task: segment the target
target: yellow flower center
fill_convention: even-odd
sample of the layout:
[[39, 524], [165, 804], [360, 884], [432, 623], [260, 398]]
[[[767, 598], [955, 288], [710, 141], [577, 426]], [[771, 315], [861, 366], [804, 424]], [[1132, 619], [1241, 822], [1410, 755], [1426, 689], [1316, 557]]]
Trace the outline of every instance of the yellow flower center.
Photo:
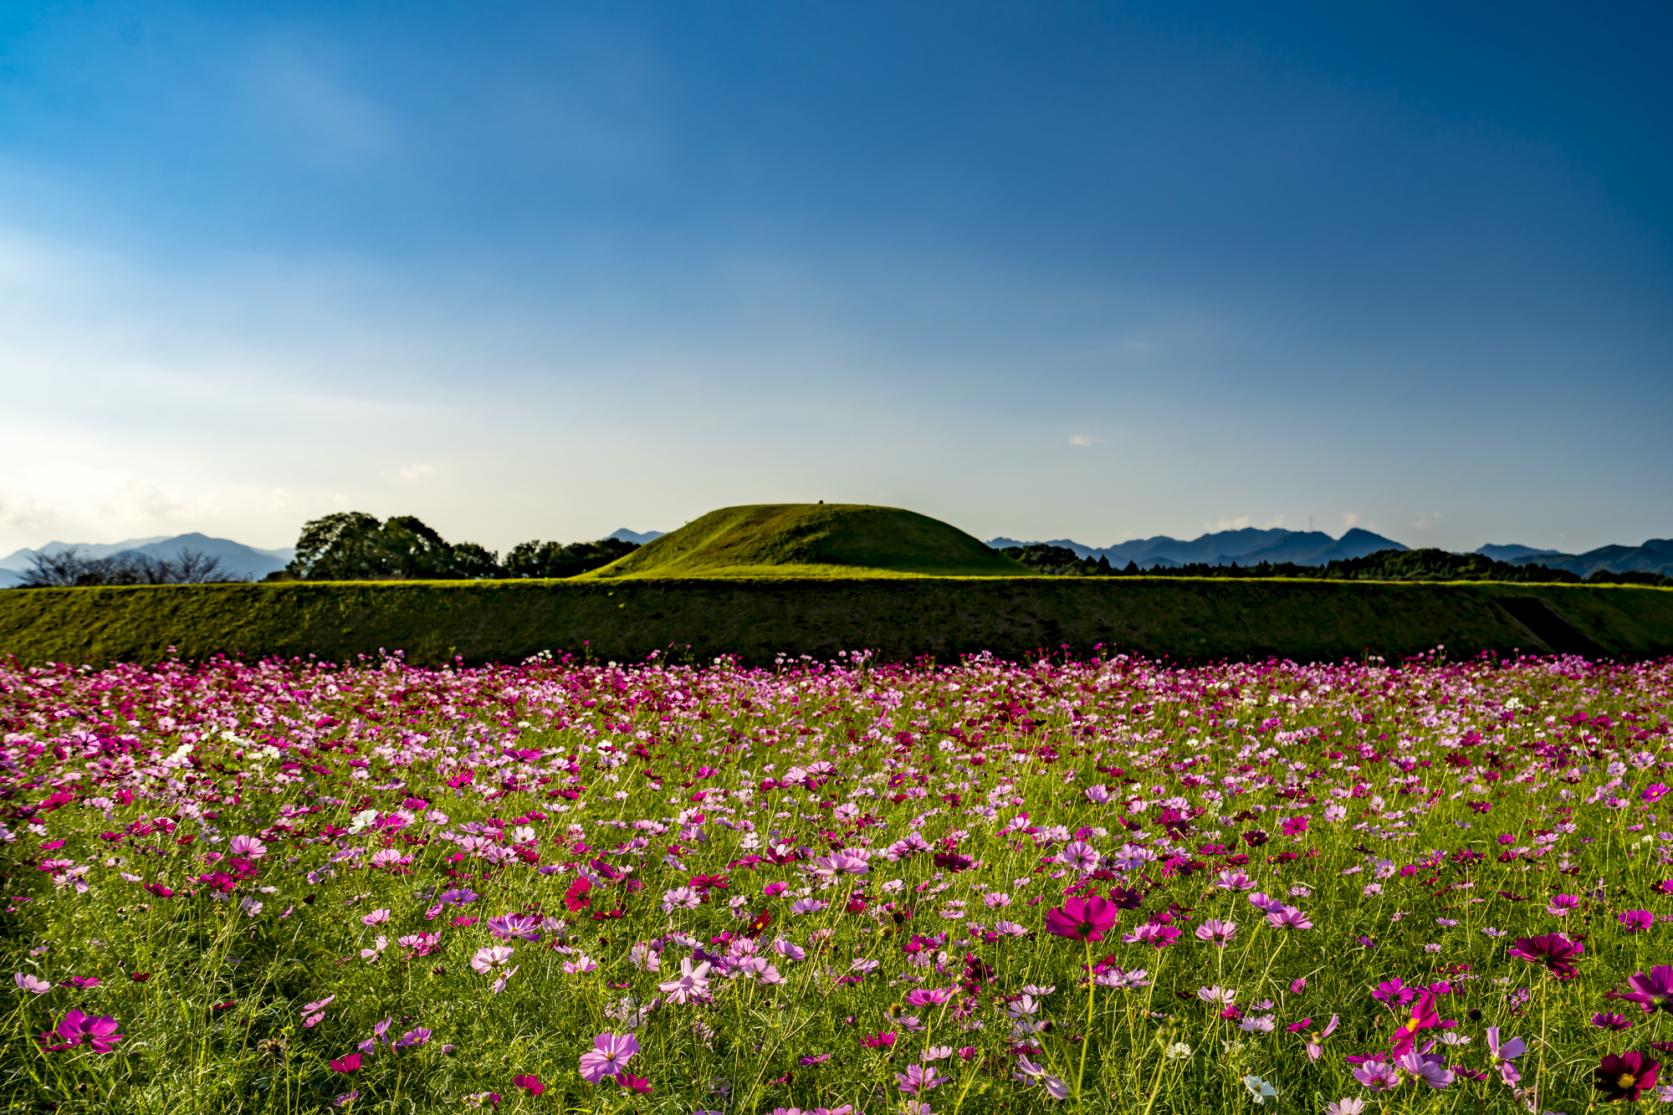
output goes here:
[[1618, 1077], [1616, 1082], [1618, 1087], [1623, 1090], [1627, 1090], [1632, 1088], [1636, 1082], [1636, 1076], [1630, 1073], [1623, 1073]]

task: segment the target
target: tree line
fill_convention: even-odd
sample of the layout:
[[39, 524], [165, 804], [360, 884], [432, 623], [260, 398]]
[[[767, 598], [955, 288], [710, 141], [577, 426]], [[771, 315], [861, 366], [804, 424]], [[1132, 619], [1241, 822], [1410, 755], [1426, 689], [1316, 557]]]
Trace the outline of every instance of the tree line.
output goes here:
[[415, 579], [466, 580], [572, 577], [607, 564], [638, 548], [636, 543], [610, 538], [589, 542], [563, 543], [535, 540], [518, 543], [504, 557], [474, 542], [451, 543], [415, 516], [401, 515], [382, 520], [363, 511], [338, 512], [305, 523], [301, 531], [294, 558], [283, 572], [270, 575], [267, 580], [392, 580]]
[[1597, 571], [1584, 578], [1570, 571], [1533, 564], [1511, 564], [1476, 554], [1458, 554], [1439, 549], [1387, 550], [1356, 558], [1334, 560], [1323, 566], [1306, 566], [1291, 562], [1214, 565], [1198, 563], [1142, 568], [1132, 561], [1117, 569], [1106, 556], [1084, 557], [1064, 546], [1037, 543], [1003, 548], [999, 552], [1031, 568], [1050, 575], [1086, 577], [1157, 576], [1237, 578], [1299, 578], [1336, 580], [1457, 581], [1495, 581], [1521, 583], [1563, 583], [1673, 585], [1673, 579], [1657, 573]]
[[[350, 511], [331, 514], [303, 524], [294, 557], [284, 570], [269, 574], [265, 580], [392, 580], [415, 579], [462, 580], [572, 577], [607, 564], [638, 548], [636, 543], [613, 538], [570, 543], [535, 540], [518, 543], [502, 557], [475, 542], [451, 543], [416, 516], [400, 515], [381, 520], [367, 512]], [[91, 558], [75, 548], [33, 555], [18, 584], [22, 588], [221, 583], [247, 580], [229, 569], [219, 557], [184, 548], [174, 558], [157, 558], [134, 552]]]
[[126, 552], [100, 557], [84, 556], [78, 547], [69, 547], [58, 552], [34, 554], [17, 587], [26, 588], [110, 585], [200, 584], [239, 580], [227, 570], [219, 557], [184, 547], [174, 558], [159, 558], [135, 552]]

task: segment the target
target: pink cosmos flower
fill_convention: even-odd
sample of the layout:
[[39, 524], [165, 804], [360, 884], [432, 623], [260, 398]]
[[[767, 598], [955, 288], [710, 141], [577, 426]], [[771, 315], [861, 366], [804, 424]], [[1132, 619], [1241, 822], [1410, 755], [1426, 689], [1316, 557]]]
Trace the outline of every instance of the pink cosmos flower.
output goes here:
[[329, 1066], [333, 1072], [341, 1074], [352, 1074], [360, 1068], [362, 1063], [362, 1053], [356, 1052], [330, 1061]]
[[1059, 1078], [1047, 1072], [1044, 1067], [1032, 1061], [1026, 1056], [1018, 1056], [1017, 1069], [1012, 1078], [1025, 1085], [1037, 1085], [1044, 1088], [1053, 1098], [1060, 1101], [1066, 1098], [1069, 1092], [1067, 1084]]
[[1079, 840], [1068, 843], [1058, 854], [1058, 861], [1070, 866], [1082, 874], [1091, 873], [1097, 869], [1100, 857], [1094, 848], [1085, 842]]
[[507, 914], [487, 919], [486, 925], [492, 935], [500, 940], [519, 939], [530, 941], [538, 941], [540, 937], [540, 919], [529, 915]]
[[907, 993], [906, 1002], [910, 1005], [916, 1007], [926, 1007], [943, 1005], [951, 998], [956, 988], [934, 988], [928, 989], [918, 988]]
[[579, 1059], [579, 1072], [585, 1080], [596, 1085], [607, 1077], [614, 1078], [624, 1069], [627, 1063], [640, 1047], [635, 1037], [631, 1034], [620, 1035], [606, 1032], [596, 1036], [593, 1049], [582, 1054]]
[[666, 995], [670, 1004], [683, 1005], [692, 1002], [708, 1002], [711, 997], [707, 976], [712, 966], [706, 961], [693, 965], [691, 957], [684, 957], [681, 962], [681, 972], [678, 978], [659, 984], [659, 990]]
[[513, 954], [513, 949], [508, 946], [490, 946], [479, 949], [472, 957], [469, 965], [479, 974], [487, 975], [496, 967], [508, 961]]
[[1436, 1090], [1444, 1089], [1454, 1081], [1456, 1075], [1444, 1063], [1443, 1059], [1440, 1055], [1420, 1053], [1414, 1049], [1408, 1051], [1396, 1059], [1398, 1067]]
[[267, 848], [258, 838], [244, 835], [232, 837], [229, 847], [230, 853], [235, 856], [240, 856], [253, 860], [262, 858], [266, 854]]
[[1094, 895], [1085, 897], [1077, 896], [1066, 899], [1061, 907], [1047, 911], [1045, 918], [1045, 929], [1055, 935], [1083, 940], [1102, 941], [1105, 933], [1115, 925], [1119, 916], [1119, 909], [1105, 898]]
[[18, 972], [14, 974], [14, 981], [19, 989], [36, 995], [42, 995], [51, 991], [52, 986], [50, 982], [30, 974]]
[[438, 947], [441, 939], [438, 933], [420, 933], [404, 935], [397, 939], [397, 944], [410, 950], [414, 956], [424, 957], [428, 955]]
[[895, 1074], [899, 1090], [908, 1095], [915, 1095], [931, 1090], [945, 1082], [948, 1078], [939, 1076], [935, 1068], [914, 1064], [907, 1067], [904, 1073]]
[[1337, 1030], [1340, 1016], [1333, 1014], [1325, 1026], [1318, 1029], [1313, 1029], [1311, 1017], [1286, 1028], [1289, 1032], [1301, 1034], [1305, 1043], [1305, 1051], [1310, 1061], [1317, 1061], [1323, 1052], [1322, 1042]]
[[1489, 1052], [1498, 1071], [1505, 1084], [1513, 1088], [1520, 1080], [1520, 1074], [1513, 1062], [1526, 1051], [1526, 1044], [1522, 1038], [1513, 1038], [1506, 1041], [1501, 1041], [1501, 1031], [1497, 1026], [1487, 1028], [1486, 1035]]
[[1657, 917], [1650, 911], [1641, 909], [1625, 911], [1618, 915], [1617, 920], [1626, 933], [1635, 933], [1650, 929], [1655, 923]]
[[1195, 931], [1195, 936], [1199, 939], [1223, 948], [1234, 938], [1237, 930], [1236, 923], [1217, 919], [1206, 919]]
[[1267, 923], [1275, 928], [1303, 930], [1312, 928], [1312, 923], [1304, 913], [1298, 908], [1286, 905], [1280, 905], [1276, 909], [1268, 908], [1266, 916]]
[[1393, 1065], [1380, 1061], [1372, 1060], [1357, 1066], [1353, 1069], [1353, 1075], [1360, 1084], [1369, 1090], [1375, 1092], [1391, 1091], [1400, 1084], [1399, 1070]]
[[526, 1091], [532, 1096], [539, 1096], [544, 1092], [545, 1086], [536, 1074], [519, 1074], [512, 1078], [513, 1085]]
[[1166, 948], [1180, 936], [1180, 930], [1172, 926], [1147, 923], [1137, 927], [1132, 933], [1123, 935], [1122, 939], [1124, 943], [1140, 943], [1149, 944], [1158, 949]]

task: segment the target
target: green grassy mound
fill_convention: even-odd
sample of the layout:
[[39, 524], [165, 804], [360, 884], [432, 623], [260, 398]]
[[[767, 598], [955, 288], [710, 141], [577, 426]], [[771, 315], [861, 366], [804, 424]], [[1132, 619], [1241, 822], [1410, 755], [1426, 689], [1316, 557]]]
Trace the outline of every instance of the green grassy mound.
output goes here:
[[710, 512], [609, 565], [584, 576], [588, 579], [613, 580], [628, 578], [712, 578], [950, 576], [1028, 576], [1033, 571], [991, 550], [977, 539], [945, 523], [914, 512], [888, 507], [841, 504], [767, 504], [730, 507]]
[[1278, 656], [1304, 661], [1411, 655], [1442, 645], [1454, 659], [1485, 651], [1567, 652], [1629, 657], [1673, 654], [1673, 588], [1150, 578], [864, 578], [803, 580], [722, 578], [681, 580], [321, 583], [0, 590], [0, 653], [28, 662], [155, 662], [175, 652], [190, 660], [225, 652], [249, 657], [313, 655], [337, 662], [399, 649], [414, 663], [516, 661], [547, 649], [626, 661], [660, 650], [704, 660], [726, 653], [769, 664], [780, 653], [828, 658], [843, 650], [871, 650], [892, 661], [929, 655], [945, 661], [983, 650], [1014, 659], [1042, 650], [1127, 652], [1189, 660]]

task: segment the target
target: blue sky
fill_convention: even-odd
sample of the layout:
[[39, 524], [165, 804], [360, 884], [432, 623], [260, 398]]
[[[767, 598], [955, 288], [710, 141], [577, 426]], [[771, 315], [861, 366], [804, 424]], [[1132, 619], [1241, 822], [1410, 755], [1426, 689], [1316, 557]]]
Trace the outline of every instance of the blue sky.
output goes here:
[[1516, 541], [1574, 549], [1673, 534], [1673, 89], [1665, 78], [1673, 10], [1665, 5], [1303, 5], [16, 3], [0, 8], [0, 549], [201, 529], [264, 546], [291, 543], [302, 520], [340, 508], [420, 515], [448, 536], [503, 548], [524, 538], [591, 539], [619, 526], [670, 529], [717, 505], [819, 498], [911, 506], [983, 536], [1072, 537], [1091, 544], [1234, 525], [1369, 526], [1414, 545]]

